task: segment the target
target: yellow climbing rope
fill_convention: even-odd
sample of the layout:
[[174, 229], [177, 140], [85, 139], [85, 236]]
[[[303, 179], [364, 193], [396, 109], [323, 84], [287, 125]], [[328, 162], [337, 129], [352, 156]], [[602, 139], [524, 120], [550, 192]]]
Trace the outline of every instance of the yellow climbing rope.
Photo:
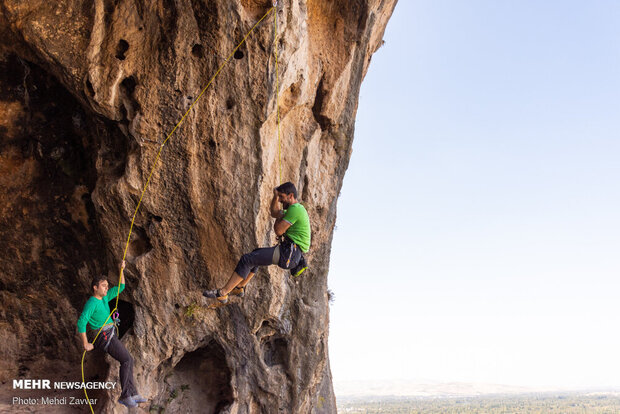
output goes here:
[[[282, 174], [281, 151], [280, 124], [279, 101], [279, 94], [278, 71], [278, 65], [277, 28], [277, 10], [274, 14], [274, 43], [275, 53], [276, 93], [276, 124], [278, 143], [278, 158], [279, 180], [279, 184], [282, 185]], [[274, 4], [275, 8], [277, 4], [277, 0]]]
[[[196, 103], [218, 75], [223, 68], [230, 60], [236, 52], [260, 23], [272, 12], [277, 8], [277, 1], [273, 1], [273, 6], [263, 16], [247, 33], [239, 43], [232, 51], [194, 101], [160, 146], [158, 152], [143, 189], [138, 203], [132, 218], [129, 232], [125, 246], [122, 260], [125, 260], [130, 240], [135, 219], [155, 168], [160, 157], [165, 144], [188, 115]], [[91, 411], [94, 414], [94, 411], [87, 393], [85, 385], [84, 366], [84, 362], [86, 351], [84, 351], [81, 359], [82, 382], [85, 395]], [[116, 296], [115, 306], [97, 333], [92, 342], [93, 345], [106, 324], [117, 310], [120, 292]], [[276, 11], [274, 23], [274, 39], [277, 39], [277, 13]], [[275, 44], [276, 52], [276, 94], [278, 94], [277, 77], [277, 44]], [[279, 139], [279, 105], [278, 107], [277, 123], [278, 129], [278, 141]], [[119, 286], [123, 273], [122, 268], [119, 274]], [[280, 167], [280, 183], [281, 181], [281, 165]], [[276, 101], [280, 102], [278, 96]]]

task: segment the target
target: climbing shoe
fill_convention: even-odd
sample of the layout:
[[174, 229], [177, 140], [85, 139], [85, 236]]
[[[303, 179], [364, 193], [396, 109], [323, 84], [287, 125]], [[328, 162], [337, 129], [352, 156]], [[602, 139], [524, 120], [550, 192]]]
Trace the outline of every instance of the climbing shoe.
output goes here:
[[119, 403], [125, 405], [126, 407], [133, 408], [138, 406], [136, 402], [131, 398], [133, 397], [126, 397], [118, 400]]
[[231, 295], [240, 297], [244, 297], [245, 293], [245, 286], [243, 287], [236, 287], [228, 294]]
[[306, 262], [304, 257], [302, 256], [299, 262], [295, 267], [290, 269], [290, 272], [292, 276], [296, 278], [297, 277], [301, 275], [304, 271], [308, 269], [308, 266]]
[[147, 399], [138, 394], [131, 396], [131, 398], [134, 402], [138, 404], [140, 403], [144, 403], [148, 401]]
[[207, 297], [208, 298], [214, 298], [218, 300], [220, 302], [224, 304], [228, 302], [228, 295], [221, 295], [219, 288], [214, 290], [207, 290], [203, 291], [203, 296]]

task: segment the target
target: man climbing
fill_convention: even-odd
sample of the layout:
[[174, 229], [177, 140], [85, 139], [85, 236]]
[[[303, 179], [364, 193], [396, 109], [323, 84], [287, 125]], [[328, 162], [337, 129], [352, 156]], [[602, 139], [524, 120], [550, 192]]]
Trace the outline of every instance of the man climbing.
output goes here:
[[[297, 191], [293, 183], [287, 182], [274, 189], [274, 194], [270, 204], [270, 211], [271, 217], [275, 218], [274, 230], [279, 240], [278, 245], [267, 248], [259, 248], [242, 256], [229, 280], [223, 288], [203, 291], [203, 296], [210, 298], [215, 298], [222, 303], [227, 303], [229, 294], [243, 297], [245, 293], [245, 287], [254, 276], [260, 266], [265, 266], [275, 264], [284, 269], [290, 269], [291, 273], [295, 278], [308, 268], [303, 254], [309, 250], [311, 239], [311, 231], [309, 219], [306, 209], [298, 201]], [[283, 209], [279, 208], [278, 203], [282, 203]]]
[[[109, 301], [113, 300], [124, 290], [125, 284], [124, 274], [125, 260], [121, 265], [121, 277], [119, 287], [114, 287], [108, 291], [108, 282], [105, 276], [99, 275], [94, 277], [91, 284], [94, 294], [87, 301], [77, 323], [78, 331], [85, 350], [90, 351], [95, 348], [108, 353], [115, 359], [120, 362], [120, 379], [122, 391], [119, 403], [129, 407], [136, 407], [138, 403], [148, 402], [145, 398], [139, 395], [134, 384], [133, 373], [133, 359], [115, 333], [115, 324], [110, 316]], [[86, 333], [87, 324], [90, 325], [93, 338], [101, 329], [93, 344], [88, 341]]]

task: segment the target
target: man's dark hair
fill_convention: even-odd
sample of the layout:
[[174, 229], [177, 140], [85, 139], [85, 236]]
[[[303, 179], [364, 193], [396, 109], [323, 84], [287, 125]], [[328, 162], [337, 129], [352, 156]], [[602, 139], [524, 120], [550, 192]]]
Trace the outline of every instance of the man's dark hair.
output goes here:
[[276, 188], [277, 191], [288, 195], [289, 194], [293, 193], [296, 200], [298, 197], [297, 190], [295, 186], [292, 182], [286, 182], [277, 187]]
[[107, 277], [104, 275], [97, 275], [93, 277], [91, 284], [91, 290], [94, 286], [98, 286], [102, 281], [107, 280]]

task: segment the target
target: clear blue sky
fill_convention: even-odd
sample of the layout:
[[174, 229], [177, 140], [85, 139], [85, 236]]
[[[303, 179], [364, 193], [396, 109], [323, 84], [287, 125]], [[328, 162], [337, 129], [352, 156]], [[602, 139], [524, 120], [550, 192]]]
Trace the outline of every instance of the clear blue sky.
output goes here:
[[561, 1], [519, 0], [400, 0], [386, 29], [385, 44], [374, 56], [361, 91], [352, 157], [339, 202], [328, 283], [336, 301], [331, 305], [330, 356], [334, 379], [423, 379], [557, 387], [620, 386], [620, 2], [616, 0]]

